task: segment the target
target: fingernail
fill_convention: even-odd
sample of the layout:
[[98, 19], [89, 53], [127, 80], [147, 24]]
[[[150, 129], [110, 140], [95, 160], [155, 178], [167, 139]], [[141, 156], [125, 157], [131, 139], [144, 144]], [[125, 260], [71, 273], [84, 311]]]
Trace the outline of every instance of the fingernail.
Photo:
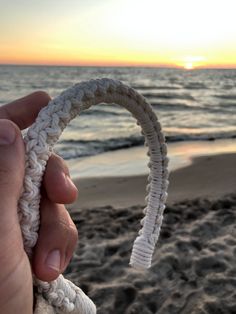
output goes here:
[[60, 259], [61, 261], [60, 252], [59, 250], [54, 250], [52, 251], [51, 251], [47, 257], [46, 261], [46, 265], [50, 268], [58, 272], [60, 271]]
[[5, 120], [0, 120], [0, 145], [10, 145], [14, 143], [16, 135], [16, 131], [13, 125], [9, 121]]

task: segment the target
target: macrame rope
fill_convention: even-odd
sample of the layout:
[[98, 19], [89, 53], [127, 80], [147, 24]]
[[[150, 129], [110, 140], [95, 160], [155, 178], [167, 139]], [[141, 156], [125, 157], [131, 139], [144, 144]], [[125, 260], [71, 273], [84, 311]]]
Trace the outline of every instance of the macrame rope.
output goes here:
[[[30, 258], [37, 239], [40, 220], [39, 212], [40, 196], [40, 188], [43, 174], [54, 145], [69, 122], [83, 111], [94, 105], [104, 103], [114, 103], [123, 106], [135, 117], [142, 130], [150, 159], [148, 166], [150, 170], [148, 180], [146, 201], [147, 205], [144, 210], [144, 217], [141, 222], [142, 227], [134, 243], [129, 265], [139, 268], [150, 268], [153, 251], [159, 235], [167, 195], [168, 179], [167, 164], [168, 166], [167, 151], [164, 137], [161, 131], [161, 126], [151, 107], [144, 97], [133, 89], [118, 81], [107, 79], [99, 79], [80, 83], [66, 90], [49, 102], [48, 106], [41, 110], [35, 122], [29, 129], [24, 139], [26, 146], [26, 165], [23, 192], [19, 201], [18, 210], [25, 250]], [[35, 283], [45, 299], [56, 308], [57, 313], [88, 314], [96, 314], [96, 308], [92, 301], [75, 285], [60, 275], [58, 279], [49, 283], [41, 281], [35, 278]]]

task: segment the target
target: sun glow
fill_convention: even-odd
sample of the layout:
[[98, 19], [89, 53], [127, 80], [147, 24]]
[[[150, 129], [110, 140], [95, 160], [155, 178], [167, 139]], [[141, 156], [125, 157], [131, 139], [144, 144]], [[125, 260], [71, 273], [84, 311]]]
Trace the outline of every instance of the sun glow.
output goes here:
[[[212, 67], [217, 66], [236, 67], [236, 42], [235, 9], [235, 0], [200, 0], [194, 6], [194, 15], [191, 1], [187, 0], [174, 1], [170, 0], [161, 1], [151, 0], [119, 0], [100, 1], [94, 0], [84, 1], [70, 0], [70, 6], [66, 0], [37, 1], [23, 0], [19, 1], [0, 2], [0, 36], [1, 40], [0, 63], [33, 64], [95, 65], [131, 65], [180, 67], [191, 70], [200, 67]], [[39, 19], [45, 23], [38, 23]]]
[[194, 68], [193, 63], [189, 62], [187, 62], [186, 64], [185, 62], [184, 68], [187, 70], [192, 70]]
[[181, 58], [176, 62], [178, 65], [178, 66], [182, 67], [187, 70], [192, 70], [196, 68], [201, 67], [205, 65], [206, 65], [206, 58], [202, 56], [188, 56]]

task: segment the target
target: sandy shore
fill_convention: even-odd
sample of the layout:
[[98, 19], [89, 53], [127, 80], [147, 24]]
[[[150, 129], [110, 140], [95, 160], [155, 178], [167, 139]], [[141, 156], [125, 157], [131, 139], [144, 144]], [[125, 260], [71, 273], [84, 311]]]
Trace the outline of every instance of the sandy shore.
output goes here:
[[[169, 194], [167, 203], [170, 204], [186, 199], [188, 200], [199, 197], [215, 199], [227, 194], [236, 192], [236, 154], [226, 154], [222, 155], [217, 155], [194, 158], [192, 165], [171, 172], [170, 177], [170, 184], [168, 194]], [[70, 207], [72, 211], [76, 211], [80, 209], [98, 207], [110, 205], [116, 208], [137, 205], [144, 205], [144, 199], [146, 194], [145, 190], [147, 179], [146, 175], [138, 176], [111, 177], [99, 178], [92, 178], [75, 180], [79, 190], [79, 198], [76, 204]]]
[[235, 264], [236, 252], [236, 154], [227, 154], [199, 158], [195, 159], [192, 165], [178, 170], [171, 173], [168, 205], [166, 209], [161, 234], [153, 260], [153, 266], [147, 271], [137, 271], [128, 266], [132, 242], [136, 237], [139, 226], [139, 221], [143, 215], [142, 209], [146, 180], [146, 176], [112, 178], [80, 179], [79, 184], [80, 195], [78, 202], [71, 207], [72, 216], [78, 228], [80, 240], [75, 255], [66, 272], [66, 276], [82, 287], [94, 301], [98, 309], [98, 314], [177, 314], [236, 313], [236, 268]]

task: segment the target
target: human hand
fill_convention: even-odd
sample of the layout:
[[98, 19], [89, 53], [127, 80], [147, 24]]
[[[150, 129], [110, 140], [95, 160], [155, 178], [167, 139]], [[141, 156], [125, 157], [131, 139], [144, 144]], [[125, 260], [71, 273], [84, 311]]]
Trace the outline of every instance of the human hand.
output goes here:
[[30, 95], [15, 101], [0, 108], [0, 313], [9, 314], [18, 313], [31, 314], [33, 310], [33, 295], [32, 272], [40, 279], [44, 281], [51, 281], [55, 279], [64, 271], [70, 260], [74, 250], [78, 237], [76, 228], [69, 215], [64, 205], [74, 202], [77, 197], [77, 190], [69, 177], [69, 171], [63, 160], [56, 155], [52, 155], [48, 162], [43, 181], [42, 196], [40, 209], [41, 221], [38, 240], [35, 247], [31, 266], [24, 249], [21, 232], [17, 214], [17, 205], [22, 189], [25, 165], [25, 151], [20, 129], [24, 129], [33, 123], [41, 108], [49, 102], [50, 98], [45, 92], [36, 92]]

